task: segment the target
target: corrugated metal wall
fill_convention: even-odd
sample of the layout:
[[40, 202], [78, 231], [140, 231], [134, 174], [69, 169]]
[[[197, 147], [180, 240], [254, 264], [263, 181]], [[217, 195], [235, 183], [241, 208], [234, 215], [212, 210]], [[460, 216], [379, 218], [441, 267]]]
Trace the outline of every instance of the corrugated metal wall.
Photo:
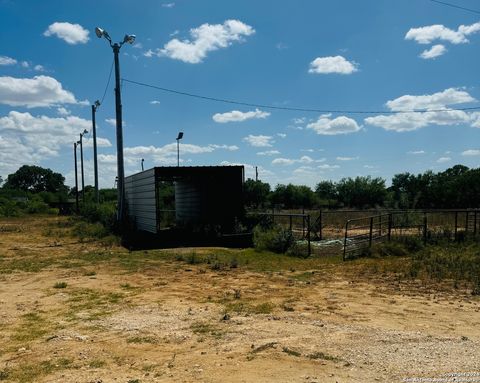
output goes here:
[[202, 207], [202, 194], [201, 196], [199, 185], [191, 181], [183, 180], [177, 180], [175, 183], [175, 199], [176, 221], [180, 223], [189, 223], [201, 221]]
[[153, 168], [125, 178], [125, 189], [128, 215], [135, 224], [137, 229], [153, 233], [157, 232], [156, 190], [155, 168]]

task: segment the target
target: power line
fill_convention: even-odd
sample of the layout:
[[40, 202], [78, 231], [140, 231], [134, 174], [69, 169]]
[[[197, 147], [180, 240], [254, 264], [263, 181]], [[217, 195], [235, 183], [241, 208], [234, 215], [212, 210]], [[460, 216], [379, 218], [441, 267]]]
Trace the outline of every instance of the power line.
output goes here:
[[391, 114], [414, 113], [422, 113], [443, 112], [460, 111], [479, 110], [480, 106], [472, 107], [450, 109], [442, 108], [444, 109], [426, 110], [413, 110], [391, 111], [377, 111], [355, 110], [332, 110], [301, 107], [285, 107], [245, 102], [219, 98], [200, 95], [153, 85], [135, 81], [122, 78], [122, 81], [136, 85], [151, 88], [162, 91], [175, 94], [204, 100], [252, 107], [266, 109], [290, 111], [305, 112], [312, 112], [326, 114], [326, 113], [345, 114]]
[[468, 8], [453, 4], [437, 0], [428, 0], [430, 1], [439, 4], [454, 8], [455, 8], [467, 11], [472, 13], [479, 14], [480, 14], [480, 11]]
[[101, 106], [102, 105], [108, 89], [110, 82], [113, 68], [114, 64], [114, 61], [112, 61], [112, 65], [111, 66], [109, 75], [107, 83], [105, 88], [104, 93], [100, 102]]

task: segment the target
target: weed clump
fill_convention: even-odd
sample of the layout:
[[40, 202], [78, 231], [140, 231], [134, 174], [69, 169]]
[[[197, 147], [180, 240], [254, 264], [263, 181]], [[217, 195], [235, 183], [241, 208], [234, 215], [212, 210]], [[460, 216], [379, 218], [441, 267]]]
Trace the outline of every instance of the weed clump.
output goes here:
[[295, 242], [292, 232], [277, 225], [272, 227], [268, 229], [257, 226], [254, 230], [254, 245], [257, 250], [268, 250], [277, 253], [282, 254], [287, 252], [292, 246]]

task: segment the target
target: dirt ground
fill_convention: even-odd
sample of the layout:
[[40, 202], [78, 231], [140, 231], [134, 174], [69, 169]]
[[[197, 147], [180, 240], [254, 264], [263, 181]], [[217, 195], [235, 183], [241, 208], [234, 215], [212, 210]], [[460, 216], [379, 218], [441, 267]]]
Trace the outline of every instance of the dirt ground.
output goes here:
[[[480, 381], [480, 299], [470, 294], [468, 290], [432, 286], [413, 281], [400, 281], [386, 273], [373, 276], [364, 272], [353, 262], [326, 262], [322, 260], [292, 260], [288, 269], [263, 272], [247, 265], [187, 262], [193, 249], [132, 251], [99, 241], [82, 241], [68, 234], [65, 218], [29, 218], [0, 220], [0, 381], [105, 383], [110, 382], [386, 382], [419, 381]], [[197, 255], [217, 254], [224, 249], [194, 249]], [[228, 250], [229, 254], [242, 258], [242, 250]]]

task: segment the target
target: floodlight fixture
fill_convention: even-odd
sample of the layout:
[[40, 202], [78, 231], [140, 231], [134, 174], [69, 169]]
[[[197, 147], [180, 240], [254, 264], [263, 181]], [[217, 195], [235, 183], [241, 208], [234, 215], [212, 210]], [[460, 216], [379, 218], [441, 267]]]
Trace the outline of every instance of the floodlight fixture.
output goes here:
[[179, 140], [183, 138], [183, 134], [185, 134], [183, 132], [179, 132], [177, 138], [175, 139]]
[[96, 100], [94, 103], [95, 108], [98, 108], [101, 104], [99, 100]]
[[136, 35], [131, 34], [131, 35], [126, 34], [124, 37], [124, 39], [122, 44], [125, 43], [133, 44], [136, 38]]

